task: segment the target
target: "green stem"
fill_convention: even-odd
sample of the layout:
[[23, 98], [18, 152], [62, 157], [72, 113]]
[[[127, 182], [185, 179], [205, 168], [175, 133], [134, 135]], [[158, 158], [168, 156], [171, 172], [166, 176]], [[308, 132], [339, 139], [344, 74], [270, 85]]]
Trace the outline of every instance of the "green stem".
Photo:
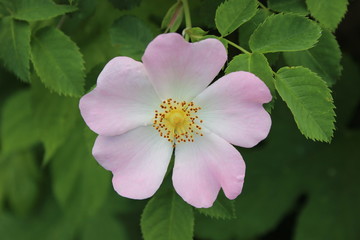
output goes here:
[[[184, 13], [185, 17], [185, 24], [187, 29], [190, 29], [192, 26], [190, 12], [189, 7], [188, 0], [182, 0]], [[189, 40], [189, 35], [187, 34], [186, 33], [185, 38], [188, 42]]]
[[223, 39], [227, 41], [228, 43], [229, 44], [234, 47], [238, 49], [244, 53], [248, 54], [252, 54], [251, 53], [240, 46], [227, 39], [223, 38]]

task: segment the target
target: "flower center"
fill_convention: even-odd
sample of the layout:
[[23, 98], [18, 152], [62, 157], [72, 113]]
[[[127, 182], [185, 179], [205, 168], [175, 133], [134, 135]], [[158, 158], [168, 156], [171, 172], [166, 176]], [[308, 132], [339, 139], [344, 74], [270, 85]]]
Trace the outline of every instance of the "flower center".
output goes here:
[[160, 110], [155, 110], [155, 116], [153, 120], [153, 126], [159, 133], [161, 137], [168, 139], [168, 141], [173, 143], [173, 148], [177, 143], [184, 142], [194, 142], [194, 135], [204, 136], [201, 131], [202, 128], [198, 125], [204, 121], [198, 119], [197, 112], [202, 108], [195, 106], [193, 102], [185, 102], [187, 101], [178, 102], [170, 98], [162, 102], [160, 106]]

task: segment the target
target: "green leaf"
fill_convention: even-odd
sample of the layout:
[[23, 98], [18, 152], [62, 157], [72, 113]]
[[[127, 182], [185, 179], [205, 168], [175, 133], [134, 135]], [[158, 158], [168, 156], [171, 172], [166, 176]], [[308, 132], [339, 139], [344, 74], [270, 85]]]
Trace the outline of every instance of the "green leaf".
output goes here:
[[22, 80], [29, 83], [30, 66], [29, 62], [30, 58], [30, 29], [29, 24], [21, 21], [14, 20], [9, 17], [4, 18], [0, 19], [0, 57], [4, 62], [6, 67]]
[[222, 36], [228, 35], [234, 31], [238, 28], [243, 24], [251, 19], [255, 14], [257, 10], [258, 2], [254, 0], [227, 0], [218, 7], [216, 11], [215, 21], [217, 29], [218, 29]]
[[28, 21], [37, 21], [50, 19], [63, 14], [75, 11], [77, 8], [73, 6], [63, 5], [58, 5], [50, 0], [18, 0], [14, 1], [10, 0], [3, 0], [3, 3], [8, 10], [12, 17], [16, 19]]
[[19, 215], [25, 215], [29, 213], [35, 205], [40, 189], [39, 181], [40, 179], [40, 171], [36, 163], [34, 155], [29, 151], [20, 151], [10, 156], [0, 158], [0, 171], [2, 178], [0, 184], [2, 188], [5, 188], [5, 192], [7, 193], [8, 201], [11, 208]]
[[[250, 54], [241, 54], [233, 58], [233, 59], [229, 64], [225, 71], [226, 74], [237, 71], [246, 71], [250, 72], [254, 74], [262, 80], [267, 85], [270, 90], [271, 94], [275, 97], [276, 95], [273, 75], [272, 70], [266, 58], [263, 54], [259, 53], [254, 53]], [[274, 100], [266, 105], [267, 110], [269, 111], [273, 108]]]
[[309, 49], [315, 45], [321, 34], [321, 29], [315, 22], [299, 15], [287, 14], [278, 14], [269, 17], [256, 29], [250, 38], [250, 42], [249, 43], [251, 50], [263, 53], [285, 51], [297, 51]]
[[298, 52], [285, 52], [284, 56], [287, 63], [292, 66], [303, 66], [308, 68], [320, 75], [323, 79], [327, 82], [328, 86], [332, 86], [337, 80], [341, 74], [341, 67], [340, 63], [341, 57], [341, 51], [335, 37], [330, 31], [324, 30], [320, 39], [317, 45], [310, 49], [304, 51]]
[[179, 28], [182, 22], [183, 16], [183, 12], [182, 1], [177, 1], [176, 3], [171, 6], [163, 19], [161, 26], [162, 29], [166, 29], [166, 31], [167, 33], [170, 29], [170, 32], [176, 32]]
[[268, 0], [268, 7], [273, 10], [281, 12], [285, 12], [294, 13], [302, 15], [306, 15], [309, 13], [306, 5], [305, 0], [285, 0], [287, 1], [279, 0]]
[[249, 41], [250, 37], [257, 27], [262, 23], [263, 23], [266, 18], [271, 14], [270, 12], [263, 9], [258, 9], [258, 10], [255, 16], [241, 26], [240, 25], [239, 32], [239, 44], [243, 47], [247, 49], [249, 49]]
[[186, 28], [185, 33], [189, 35], [192, 41], [193, 42], [194, 42], [204, 39], [204, 37], [208, 32], [198, 27], [194, 27], [194, 28], [187, 29]]
[[192, 207], [183, 201], [170, 186], [169, 188], [161, 188], [152, 199], [148, 203], [145, 208], [141, 218], [141, 229], [145, 240], [189, 240], [193, 239], [193, 233], [194, 219]]
[[85, 125], [78, 123], [73, 129], [72, 133], [65, 142], [59, 149], [50, 163], [53, 188], [56, 198], [64, 210], [65, 210], [72, 215], [78, 217], [79, 222], [84, 217], [96, 214], [104, 202], [107, 196], [110, 184], [109, 173], [101, 167], [91, 155], [91, 153], [87, 146], [84, 131]]
[[330, 142], [333, 135], [335, 118], [334, 107], [331, 92], [327, 87], [325, 82], [318, 76], [307, 68], [301, 67], [290, 68], [288, 67], [284, 67], [277, 71], [275, 85], [277, 90], [282, 98], [287, 104], [290, 109], [301, 132], [308, 138], [319, 141]]
[[122, 16], [114, 22], [110, 30], [111, 39], [113, 44], [120, 46], [120, 54], [131, 57], [137, 60], [140, 60], [148, 43], [153, 39], [153, 35], [151, 31], [146, 24], [145, 24], [139, 19], [133, 16]]
[[35, 129], [32, 117], [30, 92], [26, 90], [22, 90], [17, 92], [6, 101], [2, 111], [1, 132], [1, 136], [2, 150], [3, 154], [7, 154], [30, 147], [35, 144], [38, 140], [37, 133]]
[[321, 25], [330, 30], [333, 31], [337, 28], [338, 25], [341, 21], [345, 14], [347, 10], [348, 0], [306, 0], [306, 3], [311, 14], [316, 19], [321, 23]]
[[232, 219], [236, 217], [235, 212], [235, 208], [234, 201], [232, 201], [226, 198], [224, 194], [221, 192], [218, 197], [213, 206], [209, 208], [198, 208], [197, 210], [201, 213], [207, 216], [212, 217], [218, 219]]
[[55, 93], [52, 93], [41, 84], [39, 78], [34, 78], [31, 91], [32, 91], [32, 102], [33, 116], [35, 127], [38, 132], [39, 136], [45, 147], [44, 164], [48, 162], [55, 152], [62, 144], [66, 139], [75, 123], [76, 117], [78, 114], [78, 101], [77, 99], [61, 96]]
[[71, 39], [58, 29], [51, 27], [40, 30], [33, 39], [32, 44], [32, 52], [31, 50], [32, 59], [35, 69], [41, 80], [47, 88], [55, 91], [60, 94], [71, 96], [80, 96], [83, 94], [85, 81], [84, 76], [84, 62], [81, 54], [77, 46]]

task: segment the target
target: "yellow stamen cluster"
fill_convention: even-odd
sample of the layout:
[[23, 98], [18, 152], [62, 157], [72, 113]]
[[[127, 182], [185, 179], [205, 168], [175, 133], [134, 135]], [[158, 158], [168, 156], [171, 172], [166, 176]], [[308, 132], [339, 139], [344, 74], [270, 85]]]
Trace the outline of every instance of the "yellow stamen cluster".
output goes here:
[[198, 118], [197, 113], [201, 108], [194, 105], [194, 103], [185, 101], [179, 102], [170, 98], [171, 99], [164, 100], [160, 106], [160, 110], [155, 110], [155, 115], [153, 121], [153, 127], [159, 132], [160, 136], [166, 138], [169, 142], [173, 143], [173, 148], [177, 143], [184, 142], [194, 142], [194, 135], [196, 134], [200, 136], [204, 136], [201, 132], [202, 128], [197, 124], [204, 122]]

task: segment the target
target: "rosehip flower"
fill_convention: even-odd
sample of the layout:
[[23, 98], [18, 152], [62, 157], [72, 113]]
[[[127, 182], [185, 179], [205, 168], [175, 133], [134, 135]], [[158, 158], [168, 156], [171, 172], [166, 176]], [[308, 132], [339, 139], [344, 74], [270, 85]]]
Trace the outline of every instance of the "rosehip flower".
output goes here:
[[241, 193], [245, 174], [245, 164], [243, 158], [233, 145], [249, 148], [255, 146], [267, 136], [271, 125], [271, 118], [262, 105], [269, 102], [272, 98], [268, 88], [258, 77], [248, 72], [234, 72], [224, 76], [209, 86], [227, 60], [226, 49], [219, 40], [209, 39], [194, 43], [186, 42], [180, 34], [172, 33], [159, 35], [148, 45], [142, 58], [142, 63], [127, 57], [116, 57], [107, 64], [98, 77], [97, 86], [80, 100], [80, 111], [88, 126], [99, 135], [96, 140], [93, 149], [93, 155], [100, 165], [113, 173], [112, 183], [118, 194], [125, 197], [136, 199], [149, 198], [157, 191], [163, 180], [173, 152], [175, 157], [172, 179], [175, 190], [186, 202], [198, 208], [212, 206], [221, 187], [228, 199], [234, 199]]

